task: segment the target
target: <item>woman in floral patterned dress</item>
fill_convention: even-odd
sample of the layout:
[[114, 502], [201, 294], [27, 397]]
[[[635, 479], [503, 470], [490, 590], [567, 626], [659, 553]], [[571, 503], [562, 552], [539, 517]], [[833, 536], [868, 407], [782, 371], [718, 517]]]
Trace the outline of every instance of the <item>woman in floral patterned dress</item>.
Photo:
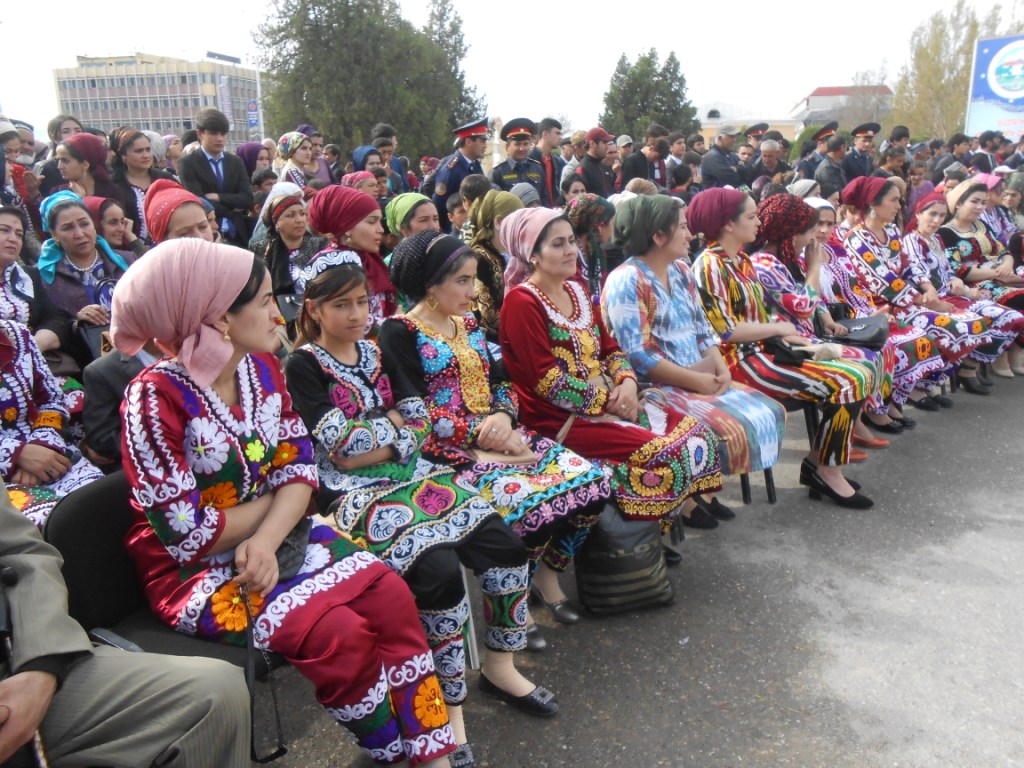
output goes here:
[[133, 355], [152, 338], [168, 356], [134, 378], [122, 406], [122, 455], [137, 517], [125, 540], [154, 613], [175, 630], [220, 642], [243, 645], [251, 613], [255, 645], [279, 652], [315, 684], [319, 700], [377, 763], [446, 766], [455, 743], [429, 649], [423, 637], [414, 601], [404, 582], [380, 560], [323, 525], [312, 524], [299, 573], [282, 581], [275, 553], [306, 513], [318, 480], [308, 433], [292, 406], [276, 356], [278, 315], [266, 266], [246, 250], [189, 238], [159, 244], [126, 275], [114, 298], [112, 332], [118, 351]]

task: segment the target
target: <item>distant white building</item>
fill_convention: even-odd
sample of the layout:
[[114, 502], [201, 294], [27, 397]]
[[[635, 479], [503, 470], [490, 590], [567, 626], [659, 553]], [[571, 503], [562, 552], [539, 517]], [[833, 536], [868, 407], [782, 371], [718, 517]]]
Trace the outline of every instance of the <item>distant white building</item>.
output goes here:
[[863, 119], [880, 121], [892, 108], [893, 92], [887, 85], [863, 85], [818, 87], [807, 96], [799, 101], [790, 111], [789, 118], [807, 124], [822, 124], [832, 120], [841, 120], [845, 109], [849, 108], [864, 112]]

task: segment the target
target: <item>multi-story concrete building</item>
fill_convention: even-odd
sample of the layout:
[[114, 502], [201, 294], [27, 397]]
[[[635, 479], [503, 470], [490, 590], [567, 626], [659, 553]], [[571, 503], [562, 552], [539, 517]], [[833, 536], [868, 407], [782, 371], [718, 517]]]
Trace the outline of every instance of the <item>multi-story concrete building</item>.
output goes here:
[[228, 139], [231, 146], [258, 137], [257, 74], [255, 70], [216, 61], [191, 62], [179, 59], [137, 53], [133, 55], [103, 58], [77, 57], [78, 67], [53, 70], [60, 111], [74, 116], [87, 125], [108, 132], [117, 126], [126, 125], [163, 134], [178, 133], [193, 126], [194, 116], [203, 107], [213, 106], [224, 112], [233, 124]]

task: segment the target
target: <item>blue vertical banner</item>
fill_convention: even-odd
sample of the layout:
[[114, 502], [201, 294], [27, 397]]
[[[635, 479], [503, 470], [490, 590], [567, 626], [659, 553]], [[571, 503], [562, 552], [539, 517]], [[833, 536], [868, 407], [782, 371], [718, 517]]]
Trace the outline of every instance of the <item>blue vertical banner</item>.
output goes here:
[[975, 136], [986, 130], [997, 130], [1012, 138], [1020, 137], [1024, 132], [1024, 36], [977, 40], [967, 112], [966, 134]]

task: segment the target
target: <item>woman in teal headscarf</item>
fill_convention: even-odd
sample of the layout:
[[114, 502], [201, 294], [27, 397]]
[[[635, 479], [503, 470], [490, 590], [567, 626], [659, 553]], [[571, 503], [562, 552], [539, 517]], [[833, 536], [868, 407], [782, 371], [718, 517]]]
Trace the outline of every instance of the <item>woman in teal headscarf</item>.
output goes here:
[[[75, 337], [80, 326], [106, 326], [110, 321], [111, 298], [114, 286], [136, 257], [131, 253], [112, 249], [105, 239], [97, 234], [93, 220], [82, 198], [70, 191], [60, 191], [44, 199], [40, 207], [43, 232], [51, 235], [44, 245], [37, 265], [45, 291], [53, 303], [71, 319]], [[86, 364], [92, 356], [86, 349], [71, 349], [80, 364]]]

